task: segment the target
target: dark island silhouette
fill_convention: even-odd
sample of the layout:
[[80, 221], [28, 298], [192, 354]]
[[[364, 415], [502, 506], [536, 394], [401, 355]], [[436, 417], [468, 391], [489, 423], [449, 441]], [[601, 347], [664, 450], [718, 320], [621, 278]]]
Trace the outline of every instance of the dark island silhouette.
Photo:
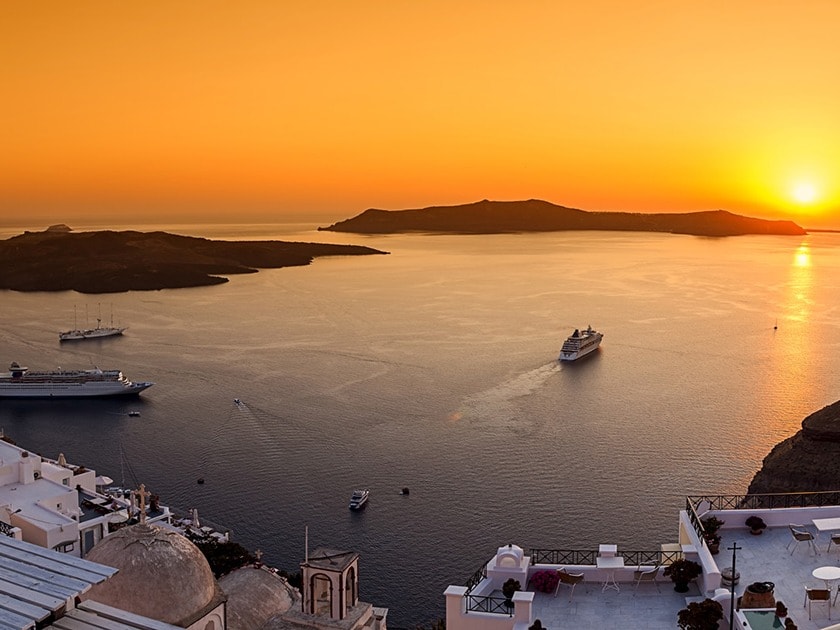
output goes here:
[[19, 291], [54, 291], [75, 290], [81, 293], [104, 293], [204, 286], [220, 284], [228, 281], [226, 275], [256, 273], [258, 269], [309, 265], [315, 257], [381, 254], [388, 253], [362, 246], [275, 241], [219, 241], [171, 234], [166, 232], [104, 231], [74, 233], [66, 225], [56, 225], [43, 232], [30, 232], [0, 241], [0, 289]]
[[359, 215], [318, 230], [367, 234], [383, 234], [413, 232], [476, 234], [586, 230], [658, 232], [704, 236], [731, 236], [752, 234], [803, 235], [807, 231], [791, 221], [781, 220], [773, 221], [747, 217], [720, 210], [685, 213], [660, 213], [592, 212], [560, 206], [541, 200], [513, 201], [494, 201], [485, 200], [470, 204], [389, 211], [370, 208]]

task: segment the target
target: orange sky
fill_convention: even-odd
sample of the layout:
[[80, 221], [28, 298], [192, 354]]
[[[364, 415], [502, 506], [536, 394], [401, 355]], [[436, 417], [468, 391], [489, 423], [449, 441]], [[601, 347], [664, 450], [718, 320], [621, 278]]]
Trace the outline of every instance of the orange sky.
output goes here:
[[369, 207], [396, 209], [496, 199], [538, 198], [587, 210], [686, 211], [720, 208], [754, 216], [791, 218], [806, 227], [840, 227], [840, 190], [834, 178], [840, 164], [839, 2], [835, 0], [667, 0], [511, 1], [505, 0], [270, 1], [26, 2], [13, 0], [0, 8], [0, 126], [0, 221], [15, 223], [96, 218], [105, 221], [211, 220], [264, 221], [309, 215], [324, 223], [347, 218]]

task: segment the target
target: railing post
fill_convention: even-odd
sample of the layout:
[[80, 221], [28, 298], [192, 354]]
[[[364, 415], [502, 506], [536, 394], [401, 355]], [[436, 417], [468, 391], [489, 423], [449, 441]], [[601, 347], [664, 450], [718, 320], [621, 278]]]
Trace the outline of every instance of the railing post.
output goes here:
[[526, 627], [531, 624], [532, 606], [535, 593], [527, 591], [519, 591], [514, 593], [513, 597], [514, 609], [514, 625], [520, 624], [524, 624]]
[[465, 587], [450, 585], [444, 592], [446, 603], [446, 620], [454, 626], [453, 621], [465, 614], [465, 606], [467, 589]]

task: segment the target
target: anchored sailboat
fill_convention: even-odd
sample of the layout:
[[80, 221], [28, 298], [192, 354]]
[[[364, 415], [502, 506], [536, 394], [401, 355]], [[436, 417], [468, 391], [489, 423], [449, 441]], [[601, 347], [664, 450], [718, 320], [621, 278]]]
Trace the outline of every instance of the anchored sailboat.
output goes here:
[[111, 319], [110, 326], [101, 326], [101, 303], [99, 306], [99, 315], [97, 318], [97, 324], [95, 328], [88, 328], [80, 330], [77, 326], [76, 319], [76, 308], [74, 305], [74, 329], [72, 330], [59, 333], [59, 341], [67, 341], [91, 339], [121, 335], [127, 327], [115, 327], [113, 324], [113, 308], [111, 308]]

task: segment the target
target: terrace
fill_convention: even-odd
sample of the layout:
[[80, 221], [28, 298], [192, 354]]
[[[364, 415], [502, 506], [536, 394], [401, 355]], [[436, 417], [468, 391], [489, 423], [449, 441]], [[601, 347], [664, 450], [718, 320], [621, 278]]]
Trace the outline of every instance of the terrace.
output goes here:
[[[832, 588], [832, 602], [837, 594], [840, 579], [828, 584], [812, 575], [815, 568], [827, 566], [840, 567], [840, 545], [829, 544], [830, 531], [818, 531], [812, 520], [840, 517], [840, 493], [803, 493], [791, 494], [688, 498], [680, 515], [677, 541], [652, 550], [625, 550], [619, 544], [615, 554], [624, 560], [624, 567], [613, 570], [618, 589], [603, 587], [612, 570], [596, 567], [599, 550], [523, 550], [515, 545], [504, 547], [471, 577], [466, 586], [451, 586], [446, 590], [447, 630], [525, 630], [537, 619], [548, 629], [625, 629], [672, 630], [678, 627], [677, 614], [691, 602], [712, 598], [721, 603], [725, 616], [720, 629], [730, 628], [731, 588], [721, 577], [721, 571], [733, 563], [732, 543], [737, 543], [736, 569], [740, 577], [735, 587], [736, 609], [733, 628], [758, 630], [781, 626], [761, 625], [761, 620], [746, 621], [737, 607], [747, 586], [756, 582], [773, 582], [772, 600], [784, 602], [798, 630], [840, 630], [840, 597], [836, 606], [814, 601], [811, 620], [805, 603], [805, 587]], [[539, 592], [530, 579], [541, 570], [555, 571], [561, 567], [584, 574], [584, 581], [572, 589], [561, 585], [556, 594]], [[679, 557], [697, 561], [704, 570], [685, 593], [676, 593], [672, 581], [663, 575], [663, 567]], [[702, 520], [713, 515], [725, 522], [719, 533], [722, 539], [719, 555], [713, 555], [705, 542]], [[507, 607], [500, 587], [509, 576], [519, 580], [523, 590], [513, 596], [513, 607]], [[807, 543], [795, 541], [787, 525], [802, 524], [815, 536], [816, 550]], [[634, 573], [639, 566], [646, 568], [660, 567], [656, 582], [635, 584]], [[761, 535], [752, 535], [744, 523], [749, 515], [759, 515], [768, 525]]]

